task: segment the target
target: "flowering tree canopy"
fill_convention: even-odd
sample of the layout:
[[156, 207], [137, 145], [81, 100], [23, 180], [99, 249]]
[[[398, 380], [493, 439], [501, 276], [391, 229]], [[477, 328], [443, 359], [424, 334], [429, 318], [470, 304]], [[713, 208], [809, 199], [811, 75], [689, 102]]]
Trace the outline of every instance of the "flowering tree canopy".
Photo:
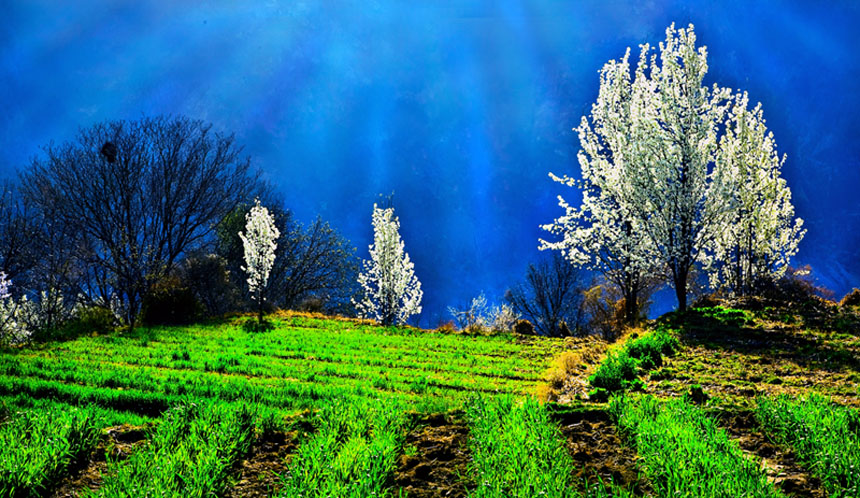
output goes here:
[[[546, 228], [565, 237], [562, 241], [543, 246], [563, 250], [572, 261], [598, 268], [616, 282], [619, 275], [633, 281], [644, 272], [656, 271], [655, 262], [671, 275], [680, 309], [686, 309], [687, 281], [692, 267], [697, 264], [711, 270], [727, 267], [723, 260], [730, 256], [732, 242], [737, 248], [737, 234], [730, 235], [738, 216], [748, 219], [764, 218], [751, 224], [770, 224], [777, 235], [769, 249], [749, 249], [760, 254], [751, 259], [767, 261], [756, 268], [776, 271], [794, 251], [802, 233], [790, 207], [790, 194], [780, 176], [772, 138], [765, 130], [759, 107], [746, 112], [747, 96], [737, 97], [727, 88], [702, 86], [708, 68], [706, 47], [697, 47], [692, 24], [686, 29], [676, 29], [673, 23], [666, 31], [666, 41], [659, 43], [659, 57], [648, 44], [642, 44], [637, 67], [631, 76], [628, 51], [620, 61], [610, 60], [600, 72], [600, 91], [589, 118], [584, 116], [578, 130], [582, 148], [578, 158], [582, 169], [583, 204], [576, 210], [560, 199], [567, 214]], [[747, 203], [750, 212], [743, 211], [741, 197], [751, 197], [737, 192], [739, 182], [754, 182], [755, 197], [773, 199], [763, 204]], [[577, 183], [567, 178], [553, 178], [571, 186]]]
[[620, 289], [625, 301], [625, 317], [628, 322], [634, 321], [638, 315], [638, 298], [649, 276], [659, 271], [659, 257], [654, 245], [641, 225], [642, 221], [620, 195], [620, 183], [624, 180], [620, 162], [630, 150], [630, 142], [636, 132], [630, 106], [632, 90], [629, 73], [628, 52], [620, 62], [611, 61], [602, 68], [600, 92], [597, 102], [593, 104], [590, 119], [583, 117], [580, 125], [577, 129], [582, 149], [578, 155], [581, 172], [581, 180], [549, 174], [554, 181], [581, 189], [582, 201], [579, 207], [572, 206], [561, 196], [557, 197], [566, 214], [541, 228], [561, 237], [560, 241], [552, 242], [541, 240], [541, 249], [557, 249], [574, 264], [602, 273], [606, 279]]
[[273, 217], [265, 207], [261, 206], [260, 201], [256, 199], [255, 204], [246, 215], [246, 223], [245, 232], [238, 233], [243, 243], [245, 266], [241, 268], [248, 273], [247, 281], [251, 293], [255, 295], [258, 302], [259, 319], [262, 323], [262, 316], [264, 293], [268, 278], [275, 259], [276, 241], [280, 234]]
[[710, 273], [711, 286], [725, 286], [733, 295], [745, 295], [751, 293], [757, 284], [763, 280], [781, 277], [787, 269], [790, 257], [796, 254], [799, 242], [804, 237], [803, 220], [795, 217], [790, 190], [779, 174], [786, 157], [778, 155], [772, 133], [767, 131], [761, 104], [748, 110], [748, 95], [744, 93], [735, 97], [717, 155], [717, 164], [731, 187], [729, 193], [734, 209], [727, 224], [717, 233], [713, 247], [713, 267]]
[[405, 245], [399, 234], [400, 225], [393, 208], [381, 208], [374, 204], [372, 219], [374, 234], [374, 242], [369, 247], [370, 259], [363, 262], [363, 267], [358, 277], [358, 281], [364, 293], [363, 299], [355, 304], [360, 316], [374, 319], [385, 325], [396, 323], [402, 324], [411, 316], [421, 312], [421, 300], [423, 296], [420, 283], [414, 273], [414, 266], [404, 249]]

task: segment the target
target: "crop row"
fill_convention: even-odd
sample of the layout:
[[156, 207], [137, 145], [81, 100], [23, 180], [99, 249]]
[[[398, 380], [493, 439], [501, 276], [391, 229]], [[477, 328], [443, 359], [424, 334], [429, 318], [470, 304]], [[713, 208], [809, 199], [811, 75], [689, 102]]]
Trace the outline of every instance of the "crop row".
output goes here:
[[760, 399], [756, 409], [756, 418], [765, 430], [779, 442], [794, 449], [803, 461], [822, 481], [828, 492], [834, 497], [860, 497], [860, 412], [855, 409], [832, 404], [825, 398], [813, 395], [800, 401], [783, 396], [771, 399]]
[[226, 488], [230, 471], [239, 458], [246, 454], [253, 439], [254, 413], [244, 405], [235, 407], [213, 404], [181, 403], [168, 410], [145, 446], [126, 460], [112, 463], [109, 467], [102, 486], [96, 496], [106, 498], [128, 498], [146, 496], [186, 496], [193, 497], [222, 496]]
[[544, 365], [546, 353], [561, 341], [545, 339], [523, 348], [508, 336], [468, 337], [430, 332], [418, 332], [404, 329], [361, 326], [357, 328], [348, 322], [330, 322], [319, 320], [320, 327], [303, 327], [292, 320], [275, 320], [276, 329], [268, 333], [249, 333], [234, 325], [197, 326], [188, 328], [164, 327], [138, 331], [132, 336], [100, 338], [90, 341], [94, 347], [109, 347], [121, 344], [123, 348], [138, 346], [146, 348], [145, 354], [161, 350], [182, 352], [187, 351], [214, 354], [254, 351], [263, 355], [289, 354], [324, 361], [361, 362], [368, 359], [400, 363], [416, 362], [418, 367], [444, 358], [444, 365], [473, 371], [477, 368], [485, 368], [488, 375], [507, 375], [514, 368], [527, 364], [537, 366]]
[[284, 498], [361, 497], [390, 497], [391, 491], [387, 485], [389, 478], [395, 469], [396, 460], [402, 448], [408, 419], [402, 407], [390, 402], [368, 401], [360, 403], [346, 403], [337, 401], [321, 409], [315, 418], [315, 434], [300, 446], [284, 480], [284, 486], [278, 496]]
[[0, 426], [0, 497], [20, 497], [41, 496], [47, 492], [52, 484], [59, 480], [74, 463], [89, 455], [96, 445], [100, 436], [99, 422], [88, 409], [68, 409], [34, 410], [13, 414], [11, 420]]
[[346, 386], [369, 385], [378, 390], [422, 393], [429, 387], [456, 390], [477, 390], [519, 393], [529, 389], [533, 384], [502, 379], [488, 379], [480, 377], [450, 377], [430, 372], [413, 372], [408, 370], [376, 368], [368, 369], [345, 368], [341, 365], [310, 362], [283, 362], [270, 364], [268, 368], [253, 375], [242, 372], [223, 372], [192, 368], [139, 366], [100, 359], [82, 359], [66, 356], [60, 358], [21, 356], [13, 357], [0, 357], [0, 375], [32, 376], [44, 379], [78, 382], [93, 380], [103, 387], [137, 388], [146, 390], [187, 389], [191, 386], [202, 390], [206, 384], [271, 385], [287, 379], [292, 382], [333, 384]]
[[[125, 461], [110, 462], [99, 497], [166, 496], [222, 496], [238, 461], [248, 453], [256, 427], [274, 424], [272, 414], [256, 404], [179, 401], [171, 406], [150, 431], [147, 443]], [[662, 402], [650, 396], [613, 398], [608, 409], [638, 455], [656, 496], [702, 497], [739, 496], [777, 498], [783, 496], [766, 478], [757, 462], [748, 458], [704, 410], [683, 398]], [[630, 496], [609, 483], [572, 483], [574, 466], [563, 437], [546, 406], [531, 399], [520, 400], [511, 396], [485, 396], [468, 399], [466, 414], [470, 429], [469, 496], [475, 498], [546, 496], [560, 498]], [[341, 496], [394, 496], [390, 480], [410, 426], [407, 406], [391, 399], [334, 399], [321, 406], [311, 418], [313, 430], [305, 435], [280, 483], [278, 498]], [[42, 496], [74, 463], [92, 452], [105, 421], [96, 407], [78, 409], [57, 405], [12, 414], [0, 428], [0, 496]], [[762, 426], [780, 442], [793, 448], [834, 497], [858, 497], [857, 463], [860, 459], [860, 416], [856, 410], [834, 405], [823, 398], [814, 397], [800, 401], [781, 398], [759, 400], [756, 415]]]
[[610, 410], [620, 428], [633, 442], [644, 463], [645, 471], [659, 496], [700, 498], [738, 496], [774, 498], [784, 496], [766, 480], [766, 476], [755, 462], [745, 457], [740, 449], [716, 423], [700, 408], [690, 404], [683, 398], [662, 402], [650, 396], [644, 396], [636, 400], [626, 397], [615, 397], [610, 404]]

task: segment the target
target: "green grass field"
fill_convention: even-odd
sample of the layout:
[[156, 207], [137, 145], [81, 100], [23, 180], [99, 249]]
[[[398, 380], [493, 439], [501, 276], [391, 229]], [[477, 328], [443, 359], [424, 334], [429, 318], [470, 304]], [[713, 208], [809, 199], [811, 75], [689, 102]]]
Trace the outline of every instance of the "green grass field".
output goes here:
[[0, 400], [11, 406], [27, 405], [31, 400], [50, 399], [73, 405], [92, 403], [111, 412], [112, 423], [139, 423], [188, 398], [233, 403], [253, 403], [286, 415], [327, 405], [332, 400], [375, 398], [393, 399], [417, 411], [444, 410], [461, 405], [463, 400], [474, 393], [533, 395], [561, 341], [545, 339], [514, 340], [511, 336], [471, 337], [397, 328], [381, 328], [349, 322], [294, 316], [274, 319], [275, 329], [266, 333], [246, 332], [239, 323], [204, 325], [190, 327], [139, 329], [132, 333], [80, 338], [74, 341], [0, 353]]
[[[857, 348], [856, 334], [818, 330], [788, 318], [775, 333], [773, 317], [716, 308], [664, 320], [609, 347], [599, 341], [551, 339], [511, 335], [471, 336], [290, 313], [274, 315], [272, 331], [246, 332], [242, 317], [190, 327], [160, 327], [3, 350], [0, 359], [0, 497], [386, 497], [513, 497], [824, 496], [858, 497], [858, 410], [850, 405], [852, 387], [835, 389], [849, 404], [816, 395], [795, 403], [761, 389], [750, 393], [708, 382], [720, 367], [726, 380], [744, 374], [731, 369], [766, 356], [783, 370], [797, 364], [810, 379], [822, 378], [831, 369], [843, 379], [857, 374], [852, 358], [842, 353]], [[542, 402], [549, 385], [578, 387], [583, 383], [598, 391], [591, 401], [584, 395], [569, 396], [565, 407]], [[722, 426], [740, 411], [751, 414], [749, 426]], [[818, 357], [796, 347], [794, 333], [802, 345], [818, 343]], [[698, 381], [704, 385], [704, 398], [692, 397], [690, 386]], [[752, 450], [770, 445], [776, 449], [763, 456]], [[572, 382], [558, 382], [560, 364]], [[774, 338], [763, 352], [761, 337]]]

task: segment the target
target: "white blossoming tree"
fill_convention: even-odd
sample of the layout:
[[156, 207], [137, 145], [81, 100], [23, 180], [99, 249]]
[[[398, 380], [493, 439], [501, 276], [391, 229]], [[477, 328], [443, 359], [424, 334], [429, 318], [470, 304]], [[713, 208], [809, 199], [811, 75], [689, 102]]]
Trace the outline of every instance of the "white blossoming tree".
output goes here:
[[369, 247], [370, 259], [363, 261], [363, 267], [357, 280], [365, 295], [359, 302], [353, 301], [361, 317], [377, 320], [384, 325], [402, 324], [411, 316], [420, 313], [423, 294], [420, 283], [414, 273], [414, 266], [404, 249], [405, 245], [399, 234], [400, 225], [393, 208], [381, 208], [374, 204], [372, 219], [374, 234], [374, 242]]
[[542, 228], [560, 237], [558, 241], [552, 242], [540, 239], [542, 249], [557, 249], [572, 263], [600, 273], [621, 291], [625, 305], [625, 320], [630, 324], [638, 318], [640, 306], [639, 297], [661, 269], [657, 252], [641, 225], [641, 221], [623, 199], [619, 197], [623, 171], [621, 165], [637, 132], [631, 110], [633, 86], [630, 80], [628, 52], [622, 60], [608, 62], [601, 71], [600, 93], [589, 117], [583, 117], [580, 126], [576, 129], [582, 147], [578, 155], [581, 172], [581, 180], [549, 174], [554, 181], [581, 189], [582, 201], [578, 207], [573, 206], [560, 195], [557, 200], [566, 213]]
[[717, 155], [717, 164], [732, 187], [729, 191], [734, 208], [729, 221], [717, 235], [713, 246], [714, 262], [710, 277], [712, 287], [725, 287], [732, 295], [747, 295], [755, 291], [757, 283], [780, 278], [787, 269], [790, 257], [795, 254], [804, 235], [803, 220], [794, 217], [794, 208], [791, 202], [791, 193], [780, 173], [785, 157], [778, 154], [772, 133], [767, 130], [761, 104], [750, 110], [748, 96], [745, 92], [735, 97]]
[[[649, 270], [649, 262], [656, 262], [671, 276], [680, 309], [686, 310], [688, 278], [696, 264], [713, 271], [727, 252], [718, 248], [738, 216], [739, 196], [734, 194], [739, 182], [769, 177], [761, 173], [762, 163], [754, 165], [755, 174], [744, 176], [725, 167], [731, 155], [723, 149], [740, 140], [749, 148], [766, 148], [770, 145], [745, 133], [733, 138], [727, 131], [738, 111], [728, 112], [738, 100], [729, 89], [701, 84], [708, 70], [706, 47], [697, 47], [693, 26], [677, 30], [673, 24], [667, 29], [665, 40], [654, 53], [648, 44], [642, 45], [636, 69], [631, 78], [628, 62], [629, 50], [620, 62], [611, 61], [601, 70], [600, 91], [589, 120], [584, 117], [578, 130], [583, 149], [579, 156], [583, 172], [583, 202], [579, 210], [562, 203], [567, 215], [548, 227], [566, 238], [560, 243], [545, 244], [565, 251], [570, 259], [623, 275], [636, 275]], [[778, 224], [791, 226], [781, 233], [776, 251], [783, 256], [777, 266], [795, 251], [800, 226], [793, 223], [785, 204], [791, 198], [784, 193], [771, 195], [782, 200]], [[782, 192], [785, 184], [775, 180], [770, 184]], [[760, 214], [776, 205], [754, 207]], [[571, 185], [575, 182], [565, 178], [556, 179]], [[741, 213], [744, 218], [755, 214]]]
[[263, 308], [265, 291], [270, 272], [275, 259], [276, 241], [280, 234], [273, 217], [266, 207], [261, 206], [260, 201], [256, 199], [255, 204], [246, 215], [246, 223], [245, 232], [238, 232], [243, 244], [245, 265], [241, 268], [248, 274], [247, 282], [250, 291], [255, 297], [258, 307], [258, 321], [262, 326], [263, 320]]

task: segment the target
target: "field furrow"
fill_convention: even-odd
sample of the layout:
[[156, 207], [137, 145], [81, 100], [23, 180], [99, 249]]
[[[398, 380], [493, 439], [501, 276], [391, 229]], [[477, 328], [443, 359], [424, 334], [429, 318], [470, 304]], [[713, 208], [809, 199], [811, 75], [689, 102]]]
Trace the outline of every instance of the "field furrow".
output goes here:
[[394, 480], [396, 487], [401, 489], [411, 498], [465, 498], [467, 491], [467, 467], [470, 460], [468, 447], [469, 431], [460, 413], [442, 414], [437, 413], [419, 417], [414, 423], [415, 427], [407, 436], [404, 445], [404, 452], [400, 457]]

